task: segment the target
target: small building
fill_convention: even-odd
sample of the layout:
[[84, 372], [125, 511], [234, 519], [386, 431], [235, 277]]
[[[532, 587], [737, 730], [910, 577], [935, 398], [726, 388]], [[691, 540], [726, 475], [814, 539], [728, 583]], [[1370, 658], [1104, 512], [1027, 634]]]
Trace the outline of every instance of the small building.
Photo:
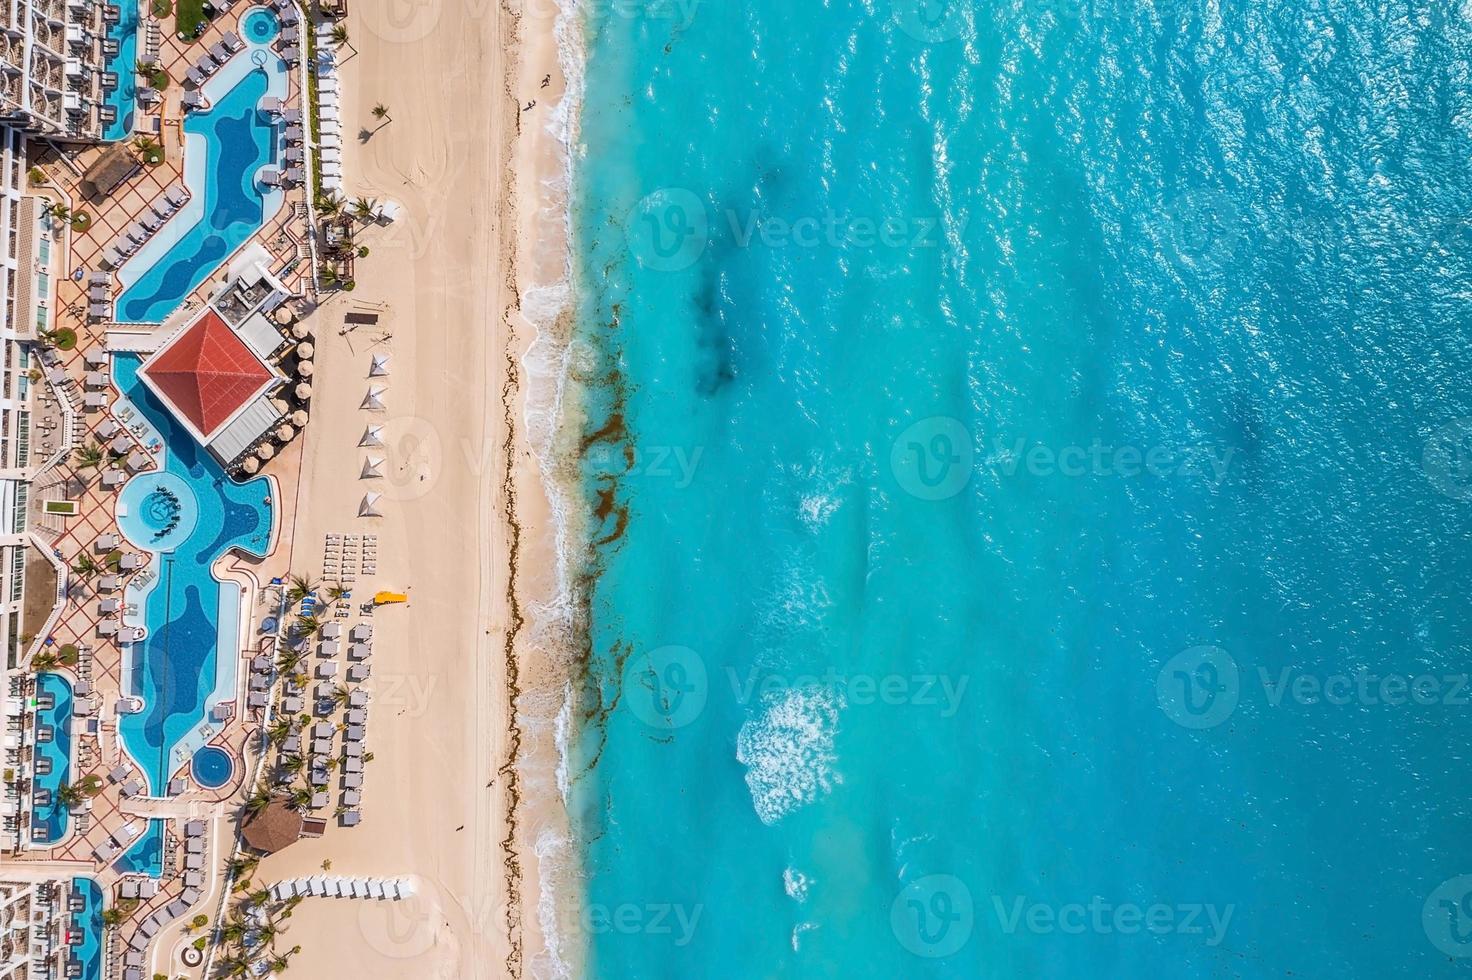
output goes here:
[[164, 403], [174, 416], [226, 467], [234, 464], [275, 428], [282, 414], [271, 404], [271, 393], [286, 381], [258, 350], [282, 339], [268, 323], [269, 335], [257, 329], [233, 330], [213, 307], [206, 307], [152, 355], [139, 372], [143, 381]]
[[242, 828], [243, 842], [253, 850], [267, 855], [275, 853], [295, 842], [301, 837], [303, 828], [303, 816], [290, 807], [284, 799], [273, 799], [264, 809], [245, 818]]

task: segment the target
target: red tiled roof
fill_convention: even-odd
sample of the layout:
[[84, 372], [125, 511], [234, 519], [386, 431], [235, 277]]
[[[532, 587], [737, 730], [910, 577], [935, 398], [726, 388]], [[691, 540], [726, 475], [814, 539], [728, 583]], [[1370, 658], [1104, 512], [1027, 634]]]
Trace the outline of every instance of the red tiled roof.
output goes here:
[[234, 332], [211, 309], [142, 368], [150, 382], [200, 434], [207, 437], [272, 380], [272, 374]]

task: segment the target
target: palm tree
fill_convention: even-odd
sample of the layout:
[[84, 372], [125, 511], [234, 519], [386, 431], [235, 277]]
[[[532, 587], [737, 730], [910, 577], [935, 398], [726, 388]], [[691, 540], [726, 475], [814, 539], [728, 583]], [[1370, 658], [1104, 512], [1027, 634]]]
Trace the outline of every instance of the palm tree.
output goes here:
[[304, 787], [299, 787], [292, 792], [290, 801], [296, 809], [306, 809], [310, 807], [313, 797], [313, 791]]
[[32, 669], [38, 672], [44, 672], [54, 669], [58, 663], [58, 656], [48, 648], [40, 651], [33, 657], [31, 663]]
[[64, 204], [50, 201], [46, 201], [43, 207], [43, 217], [56, 223], [63, 223], [69, 220], [71, 215], [70, 209]]
[[327, 288], [332, 288], [338, 284], [340, 278], [336, 270], [330, 267], [325, 266], [319, 270], [319, 282], [322, 287]]
[[267, 732], [268, 741], [273, 745], [280, 746], [293, 732], [293, 727], [290, 718], [280, 718], [271, 725]]
[[372, 751], [363, 752], [362, 761], [365, 765], [373, 761], [374, 755]]
[[161, 162], [161, 153], [162, 147], [160, 143], [147, 135], [141, 135], [134, 140], [133, 145], [137, 151], [142, 162], [151, 164]]
[[258, 789], [247, 798], [244, 805], [247, 812], [252, 815], [259, 814], [269, 807], [272, 801], [272, 796], [265, 791]]
[[372, 114], [375, 119], [382, 120], [392, 121], [390, 116], [388, 107], [381, 103], [377, 103], [372, 110]]
[[350, 694], [349, 690], [346, 686], [340, 685], [334, 689], [332, 696], [332, 701], [334, 708], [339, 708], [348, 701]]
[[57, 791], [57, 800], [69, 810], [82, 804], [86, 798], [86, 793], [78, 784], [68, 783], [60, 786]]
[[332, 31], [332, 38], [335, 44], [340, 45], [347, 44], [349, 37], [348, 27], [344, 24], [337, 24]]
[[298, 754], [294, 754], [286, 757], [282, 760], [282, 768], [287, 772], [294, 776], [303, 772], [306, 766], [306, 761], [304, 757]]
[[281, 672], [287, 674], [294, 672], [299, 665], [306, 659], [306, 653], [289, 649], [284, 649], [278, 657], [277, 665]]
[[226, 871], [227, 877], [234, 879], [248, 875], [253, 872], [258, 865], [258, 859], [250, 855], [241, 855], [229, 860]]
[[321, 627], [321, 621], [316, 615], [306, 614], [298, 617], [295, 622], [293, 628], [297, 636], [304, 638], [314, 636]]
[[[371, 219], [374, 215], [376, 204], [371, 198], [363, 197], [358, 197], [353, 203], [352, 207], [354, 216], [359, 219], [366, 222]], [[348, 247], [351, 248], [351, 243], [348, 243]]]
[[318, 211], [325, 217], [332, 217], [340, 212], [343, 204], [342, 200], [335, 192], [329, 191], [321, 195], [317, 202]]
[[79, 447], [75, 452], [74, 459], [76, 467], [80, 469], [96, 468], [101, 466], [105, 458], [105, 451], [98, 443], [89, 443]]
[[289, 604], [295, 605], [306, 598], [320, 587], [320, 581], [304, 575], [292, 575], [287, 592], [287, 599]]
[[79, 553], [71, 567], [72, 571], [83, 579], [89, 578], [101, 571], [101, 567], [93, 556], [89, 553], [84, 551]]

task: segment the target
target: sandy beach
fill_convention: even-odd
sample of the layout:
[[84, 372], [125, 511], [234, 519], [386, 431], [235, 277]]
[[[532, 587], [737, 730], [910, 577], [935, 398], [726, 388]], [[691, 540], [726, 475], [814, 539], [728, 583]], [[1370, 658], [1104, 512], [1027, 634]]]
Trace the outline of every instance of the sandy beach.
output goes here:
[[[262, 882], [318, 871], [326, 860], [334, 873], [416, 876], [421, 893], [407, 904], [305, 901], [292, 916], [290, 941], [303, 947], [291, 972], [310, 977], [490, 977], [552, 975], [538, 923], [540, 873], [534, 850], [561, 836], [551, 740], [514, 722], [513, 704], [536, 660], [528, 652], [527, 610], [543, 604], [556, 587], [547, 502], [534, 459], [524, 443], [523, 358], [536, 333], [519, 316], [518, 292], [561, 276], [565, 262], [560, 223], [547, 235], [543, 177], [563, 166], [546, 124], [561, 87], [550, 11], [517, 20], [495, 4], [410, 4], [399, 21], [374, 4], [354, 5], [342, 59], [344, 126], [368, 130], [343, 151], [349, 194], [402, 205], [397, 222], [361, 232], [371, 257], [359, 260], [355, 291], [338, 293], [312, 317], [318, 346], [312, 421], [305, 441], [291, 559], [293, 572], [320, 575], [325, 534], [347, 532], [379, 535], [377, 577], [354, 585], [356, 603], [380, 588], [407, 592], [408, 604], [380, 608], [374, 617], [376, 646], [362, 825], [301, 841], [262, 864]], [[383, 479], [360, 480], [364, 430], [382, 424]], [[382, 411], [361, 407], [374, 354], [390, 359]], [[381, 493], [381, 518], [357, 516], [368, 490]], [[346, 326], [348, 312], [377, 314], [377, 324]], [[529, 768], [549, 775], [527, 781], [519, 773]], [[370, 110], [381, 102], [389, 115], [377, 121]]]

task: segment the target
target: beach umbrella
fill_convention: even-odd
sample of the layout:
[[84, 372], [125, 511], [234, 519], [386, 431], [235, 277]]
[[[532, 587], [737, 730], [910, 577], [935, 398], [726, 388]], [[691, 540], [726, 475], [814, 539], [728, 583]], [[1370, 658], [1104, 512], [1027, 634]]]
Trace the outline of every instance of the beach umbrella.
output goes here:
[[275, 448], [268, 443], [264, 443], [257, 447], [255, 451], [257, 457], [264, 461], [269, 460], [275, 456]]
[[259, 471], [260, 465], [258, 461], [253, 457], [247, 457], [242, 462], [241, 467], [243, 471], [248, 474], [253, 474]]
[[288, 306], [282, 305], [276, 309], [274, 314], [276, 322], [280, 325], [285, 326], [292, 325], [294, 318], [294, 314]]
[[369, 455], [364, 461], [360, 478], [381, 478], [383, 475], [381, 467], [384, 461], [382, 457]]
[[302, 401], [309, 400], [312, 396], [313, 389], [309, 383], [300, 383], [295, 388], [295, 394], [298, 399]]
[[385, 354], [375, 354], [372, 358], [369, 373], [369, 377], [383, 377], [389, 375], [389, 355]]
[[284, 424], [277, 429], [275, 434], [277, 439], [283, 442], [287, 442], [293, 438], [295, 434], [295, 430], [290, 424]]
[[383, 444], [382, 437], [383, 426], [379, 424], [370, 424], [366, 429], [364, 434], [359, 443], [360, 447], [381, 447]]
[[289, 404], [283, 399], [278, 397], [271, 399], [270, 404], [279, 414], [284, 415], [289, 409]]
[[305, 322], [298, 322], [292, 326], [291, 334], [296, 340], [303, 340], [310, 336], [309, 328]]
[[298, 356], [302, 358], [311, 358], [314, 354], [314, 344], [303, 340], [297, 347]]
[[298, 428], [304, 428], [309, 419], [308, 413], [303, 410], [297, 410], [291, 414], [291, 422]]
[[361, 404], [360, 408], [367, 410], [383, 410], [385, 406], [382, 399], [385, 389], [380, 386], [375, 386], [370, 387]]
[[358, 516], [363, 517], [381, 517], [382, 515], [378, 508], [378, 504], [382, 497], [382, 494], [370, 491], [362, 499], [358, 512]]
[[297, 371], [298, 375], [304, 378], [308, 378], [312, 376], [314, 372], [314, 365], [310, 360], [300, 361], [297, 367]]

